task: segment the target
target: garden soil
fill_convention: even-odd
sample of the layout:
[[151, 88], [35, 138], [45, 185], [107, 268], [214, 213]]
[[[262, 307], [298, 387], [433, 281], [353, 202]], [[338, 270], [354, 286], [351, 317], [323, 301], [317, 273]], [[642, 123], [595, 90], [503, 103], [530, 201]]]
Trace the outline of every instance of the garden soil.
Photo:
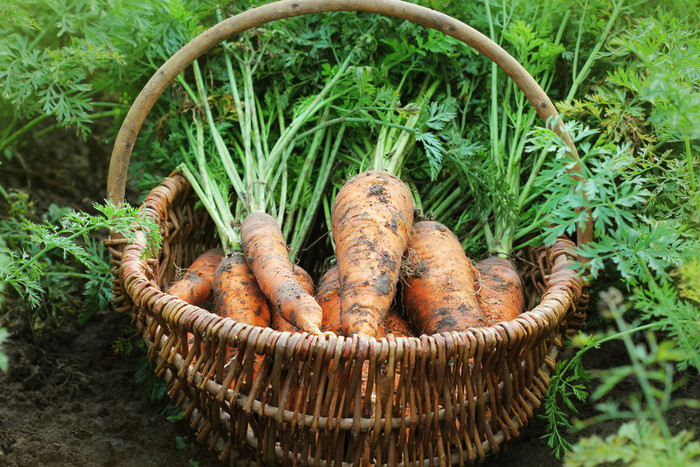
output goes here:
[[[116, 352], [115, 343], [131, 332], [129, 318], [110, 310], [100, 310], [84, 324], [68, 323], [52, 333], [30, 339], [12, 337], [4, 348], [10, 359], [8, 372], [0, 372], [0, 466], [222, 466], [216, 454], [194, 440], [194, 433], [185, 421], [172, 417], [178, 410], [164, 399], [151, 400], [137, 373], [147, 365], [143, 351], [137, 346], [130, 352]], [[40, 213], [51, 202], [87, 211], [94, 202], [103, 202], [110, 147], [107, 141], [94, 136], [83, 142], [66, 133], [58, 144], [55, 140], [26, 149], [19, 164], [17, 158], [4, 165], [3, 186], [29, 191]], [[487, 466], [556, 466], [564, 464], [554, 456], [541, 437], [547, 432], [544, 422], [536, 417], [519, 438], [507, 444], [504, 450], [483, 464]], [[625, 350], [615, 341], [599, 349], [591, 351], [585, 356], [585, 366], [592, 371], [624, 364]], [[671, 429], [694, 428], [700, 423], [698, 411], [679, 410], [670, 414]], [[700, 399], [700, 385], [697, 373], [683, 375], [688, 379], [674, 397]], [[604, 436], [617, 430], [617, 422], [606, 422], [589, 427], [583, 434]], [[596, 414], [592, 403], [579, 405], [580, 415], [587, 418]], [[619, 387], [621, 397], [627, 392], [640, 390], [630, 381]], [[583, 433], [570, 433], [572, 441]], [[135, 337], [128, 342], [137, 343], [139, 338]]]

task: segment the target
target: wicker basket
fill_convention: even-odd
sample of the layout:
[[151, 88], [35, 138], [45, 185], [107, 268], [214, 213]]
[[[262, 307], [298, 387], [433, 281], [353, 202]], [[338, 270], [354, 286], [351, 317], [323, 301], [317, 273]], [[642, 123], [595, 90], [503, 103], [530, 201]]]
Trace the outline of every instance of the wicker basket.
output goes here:
[[[131, 245], [115, 235], [106, 241], [114, 262], [114, 309], [128, 313], [148, 347], [148, 357], [157, 363], [156, 373], [167, 381], [168, 395], [181, 405], [201, 441], [220, 451], [222, 460], [230, 463], [339, 465], [350, 464], [465, 464], [478, 462], [521, 433], [543, 398], [567, 331], [580, 328], [585, 320], [586, 292], [583, 282], [568, 267], [576, 260], [573, 241], [561, 237], [553, 246], [529, 251], [525, 279], [530, 310], [515, 320], [490, 327], [412, 338], [323, 337], [244, 325], [215, 315], [163, 292], [181, 267], [185, 267], [215, 242], [214, 228], [206, 213], [196, 210], [193, 192], [182, 174], [174, 172], [149, 194], [144, 203], [145, 214], [159, 225], [165, 241], [156, 259], [142, 260], [146, 245], [142, 236]], [[142, 124], [156, 99], [183, 69], [208, 50], [231, 35], [273, 20], [319, 11], [362, 10], [404, 18], [450, 34], [490, 57], [518, 84], [544, 120], [557, 115], [550, 100], [518, 62], [484, 36], [459, 21], [429, 9], [396, 0], [372, 1], [367, 0], [341, 1], [301, 0], [273, 3], [234, 16], [203, 33], [170, 58], [152, 78], [132, 106], [115, 143], [108, 183], [108, 200], [122, 204], [130, 154]], [[588, 228], [577, 236], [579, 243], [587, 241]], [[254, 377], [253, 363], [261, 363]], [[188, 342], [188, 333], [195, 334], [194, 342]], [[571, 157], [578, 157], [572, 144]]]

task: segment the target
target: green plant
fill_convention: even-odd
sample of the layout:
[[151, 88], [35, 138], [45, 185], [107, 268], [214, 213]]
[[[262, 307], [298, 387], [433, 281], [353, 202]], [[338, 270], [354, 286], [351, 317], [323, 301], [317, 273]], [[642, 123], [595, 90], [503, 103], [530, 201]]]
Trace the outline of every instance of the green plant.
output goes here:
[[[0, 235], [5, 243], [3, 253], [8, 261], [7, 268], [0, 269], [0, 283], [4, 290], [0, 298], [4, 310], [0, 316], [0, 323], [11, 328], [28, 328], [35, 332], [61, 324], [66, 317], [77, 313], [79, 321], [87, 320], [98, 308], [107, 306], [111, 285], [110, 267], [103, 247], [91, 234], [106, 230], [117, 232], [132, 241], [137, 237], [133, 228], [136, 224], [144, 230], [150, 251], [156, 251], [162, 239], [156, 225], [141, 216], [140, 210], [126, 205], [118, 207], [109, 204], [95, 205], [96, 215], [53, 206], [44, 216], [43, 222], [34, 222], [30, 220], [33, 210], [25, 195], [18, 194], [10, 209], [10, 216], [0, 222]], [[88, 300], [82, 304], [75, 299], [80, 294]]]
[[130, 355], [139, 348], [140, 337], [136, 328], [131, 326], [122, 330], [120, 337], [117, 338], [112, 345], [112, 349], [115, 354], [122, 355]]
[[[0, 114], [7, 123], [0, 135], [0, 151], [12, 146], [49, 118], [53, 118], [56, 124], [42, 129], [44, 133], [56, 127], [74, 125], [78, 131], [86, 132], [88, 124], [93, 118], [114, 113], [110, 111], [96, 115], [94, 98], [98, 90], [87, 78], [99, 68], [109, 67], [115, 70], [125, 64], [118, 51], [114, 49], [104, 26], [96, 27], [95, 12], [91, 13], [86, 2], [77, 2], [73, 5], [60, 2], [4, 2], [0, 12], [8, 21], [8, 34], [0, 46], [0, 78], [3, 82]], [[107, 103], [97, 103], [97, 107], [106, 108]]]
[[2, 351], [3, 345], [6, 341], [9, 334], [5, 328], [0, 328], [0, 371], [7, 371], [9, 363], [9, 358], [7, 354]]
[[[547, 435], [548, 441], [559, 457], [568, 449], [574, 448], [567, 456], [567, 465], [588, 466], [619, 461], [636, 465], [640, 463], [655, 465], [654, 459], [664, 459], [674, 465], [689, 465], [700, 461], [700, 443], [693, 441], [694, 433], [684, 429], [674, 435], [665, 418], [665, 412], [680, 407], [700, 409], [699, 401], [672, 398], [672, 393], [682, 382], [673, 380], [678, 364], [697, 358], [697, 350], [689, 352], [672, 339], [657, 342], [657, 334], [662, 326], [657, 322], [642, 324], [630, 322], [624, 315], [633, 306], [639, 308], [644, 306], [634, 301], [625, 302], [622, 293], [613, 287], [601, 294], [605, 314], [613, 318], [618, 331], [600, 335], [574, 337], [574, 344], [581, 348], [571, 360], [562, 365], [554, 378], [546, 403], [547, 415], [552, 431]], [[576, 411], [565, 388], [569, 386], [576, 387], [575, 396], [582, 401], [588, 392], [581, 385], [589, 374], [582, 369], [581, 358], [586, 351], [614, 339], [622, 340], [630, 358], [630, 363], [598, 371], [595, 376], [599, 383], [589, 397], [596, 403], [601, 415], [575, 423], [577, 430], [605, 420], [631, 420], [620, 426], [617, 432], [603, 440], [597, 436], [582, 439], [573, 447], [564, 439], [559, 430], [572, 427], [561, 410], [556, 407], [554, 398], [561, 397], [570, 409]], [[623, 398], [610, 396], [617, 385], [633, 377], [641, 388], [640, 392], [629, 393]], [[572, 368], [573, 375], [565, 375]]]
[[155, 364], [151, 362], [146, 358], [142, 357], [134, 375], [134, 379], [137, 385], [141, 387], [148, 399], [153, 402], [167, 400], [166, 393], [166, 383], [155, 375]]
[[613, 464], [622, 463], [626, 465], [662, 465], [666, 463], [689, 466], [696, 465], [700, 462], [700, 444], [695, 440], [692, 432], [684, 430], [673, 436], [664, 436], [661, 429], [653, 423], [646, 420], [634, 420], [621, 425], [618, 432], [603, 439], [598, 436], [583, 439], [573, 447], [572, 453], [568, 456], [566, 465], [591, 467], [603, 464]]
[[[694, 289], [684, 277], [693, 274], [697, 258], [697, 226], [681, 207], [649, 209], [653, 182], [640, 167], [640, 162], [629, 143], [621, 147], [596, 139], [598, 132], [573, 122], [568, 128], [582, 151], [581, 165], [583, 180], [569, 175], [571, 163], [566, 160], [564, 142], [549, 130], [541, 129], [532, 132], [530, 142], [538, 148], [556, 154], [543, 172], [542, 187], [548, 194], [547, 208], [550, 222], [547, 242], [564, 233], [573, 234], [587, 216], [592, 216], [594, 240], [580, 248], [580, 254], [589, 261], [579, 266], [593, 279], [609, 272], [604, 268], [612, 266], [619, 281], [626, 286], [630, 296], [626, 299], [618, 289], [600, 294], [604, 309], [603, 318], [609, 319], [616, 330], [575, 338], [574, 343], [581, 348], [570, 361], [560, 363], [545, 400], [545, 417], [549, 424], [548, 443], [559, 457], [572, 448], [561, 432], [572, 426], [560, 403], [576, 413], [575, 400], [585, 401], [589, 391], [584, 384], [591, 377], [581, 366], [581, 357], [587, 351], [609, 340], [617, 339], [623, 341], [631, 363], [600, 372], [597, 379], [600, 383], [590, 396], [602, 413], [587, 423], [610, 419], [631, 419], [636, 421], [621, 427], [617, 438], [607, 439], [614, 444], [624, 444], [629, 451], [639, 454], [648, 449], [661, 449], [680, 463], [697, 457], [692, 444], [678, 443], [692, 434], [672, 434], [664, 419], [664, 412], [680, 405], [696, 407], [694, 402], [671, 399], [671, 394], [677, 387], [673, 374], [690, 366], [700, 369], [700, 324], [697, 320], [699, 303], [680, 296], [672, 271], [682, 270], [680, 283], [689, 290], [684, 297], [695, 297]], [[642, 388], [642, 397], [631, 394], [622, 407], [620, 401], [609, 399], [611, 391], [620, 381], [631, 377], [636, 378]], [[628, 438], [633, 429], [639, 432], [658, 429], [664, 442], [651, 447], [641, 438]], [[600, 458], [576, 456], [570, 462], [575, 465], [585, 465], [614, 460], [605, 449], [599, 449]], [[632, 336], [645, 337], [646, 343], [637, 343]], [[659, 334], [668, 339], [657, 344]], [[649, 218], [651, 213], [663, 218]], [[650, 420], [650, 427], [643, 420]], [[678, 176], [666, 174], [667, 178]]]
[[120, 117], [146, 77], [153, 71], [158, 57], [167, 57], [203, 29], [202, 24], [210, 24], [220, 2], [214, 1], [143, 2], [136, 0], [9, 0], [0, 4], [0, 11], [6, 26], [0, 48], [0, 114], [4, 124], [0, 134], [0, 153], [9, 159], [21, 144], [44, 137], [57, 128], [70, 128], [84, 136], [91, 132], [97, 119]]

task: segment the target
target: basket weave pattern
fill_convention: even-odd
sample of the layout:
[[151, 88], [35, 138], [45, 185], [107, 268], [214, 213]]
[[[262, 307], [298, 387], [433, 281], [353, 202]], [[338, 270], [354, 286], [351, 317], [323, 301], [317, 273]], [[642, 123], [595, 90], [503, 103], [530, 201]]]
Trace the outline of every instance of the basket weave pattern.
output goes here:
[[[157, 364], [157, 375], [166, 378], [169, 396], [181, 404], [200, 441], [207, 442], [231, 463], [342, 465], [346, 463], [406, 464], [410, 463], [463, 464], [478, 462], [497, 450], [502, 443], [519, 435], [542, 401], [566, 331], [580, 326], [585, 318], [586, 293], [581, 279], [569, 268], [575, 260], [574, 243], [562, 237], [553, 246], [530, 252], [530, 265], [525, 273], [529, 303], [535, 306], [515, 320], [488, 327], [415, 338], [318, 337], [304, 333], [293, 334], [241, 324], [215, 315], [163, 292], [181, 268], [186, 268], [199, 253], [213, 246], [209, 216], [194, 209], [194, 200], [185, 177], [174, 172], [149, 194], [144, 203], [145, 214], [159, 225], [165, 241], [156, 259], [142, 259], [146, 248], [143, 237], [128, 246], [121, 240], [107, 240], [114, 261], [114, 308], [130, 314], [148, 347], [148, 357]], [[261, 364], [254, 377], [253, 363]]]

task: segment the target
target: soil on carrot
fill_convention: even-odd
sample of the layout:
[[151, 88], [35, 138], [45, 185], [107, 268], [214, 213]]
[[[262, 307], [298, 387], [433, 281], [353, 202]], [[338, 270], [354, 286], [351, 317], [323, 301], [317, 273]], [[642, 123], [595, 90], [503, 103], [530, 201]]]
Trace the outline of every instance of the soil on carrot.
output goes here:
[[[153, 383], [143, 385], [144, 376], [145, 354], [137, 345], [132, 352], [116, 352], [114, 344], [130, 332], [129, 318], [110, 310], [100, 310], [84, 324], [68, 323], [53, 333], [34, 339], [11, 338], [5, 345], [5, 352], [9, 354], [9, 370], [0, 374], [0, 465], [17, 466], [59, 465], [98, 466], [187, 465], [211, 466], [222, 465], [217, 454], [195, 440], [193, 431], [185, 421], [177, 419], [178, 409], [163, 399], [150, 400], [146, 388], [154, 389]], [[94, 202], [102, 202], [110, 147], [105, 141], [89, 139], [86, 144], [69, 138], [64, 144], [49, 143], [44, 147], [37, 146], [22, 156], [26, 167], [14, 165], [3, 182], [9, 187], [10, 179], [19, 189], [29, 184], [39, 212], [48, 201], [85, 210]], [[502, 451], [483, 464], [487, 466], [563, 466], [541, 438], [546, 432], [545, 423], [536, 416], [543, 413], [541, 407], [521, 436], [505, 445]], [[592, 370], [625, 364], [625, 349], [614, 341], [585, 355], [585, 367]], [[672, 430], [692, 429], [700, 424], [699, 412], [680, 409], [668, 415]], [[687, 380], [674, 397], [700, 399], [700, 379], [695, 371], [684, 374]], [[582, 434], [603, 436], [617, 431], [618, 422], [598, 423], [582, 433], [571, 433], [570, 442]], [[631, 380], [619, 387], [619, 397], [638, 390]], [[592, 402], [580, 405], [581, 418], [595, 415]], [[139, 338], [134, 337], [129, 341], [136, 345]], [[46, 159], [53, 161], [50, 165], [43, 164]]]

